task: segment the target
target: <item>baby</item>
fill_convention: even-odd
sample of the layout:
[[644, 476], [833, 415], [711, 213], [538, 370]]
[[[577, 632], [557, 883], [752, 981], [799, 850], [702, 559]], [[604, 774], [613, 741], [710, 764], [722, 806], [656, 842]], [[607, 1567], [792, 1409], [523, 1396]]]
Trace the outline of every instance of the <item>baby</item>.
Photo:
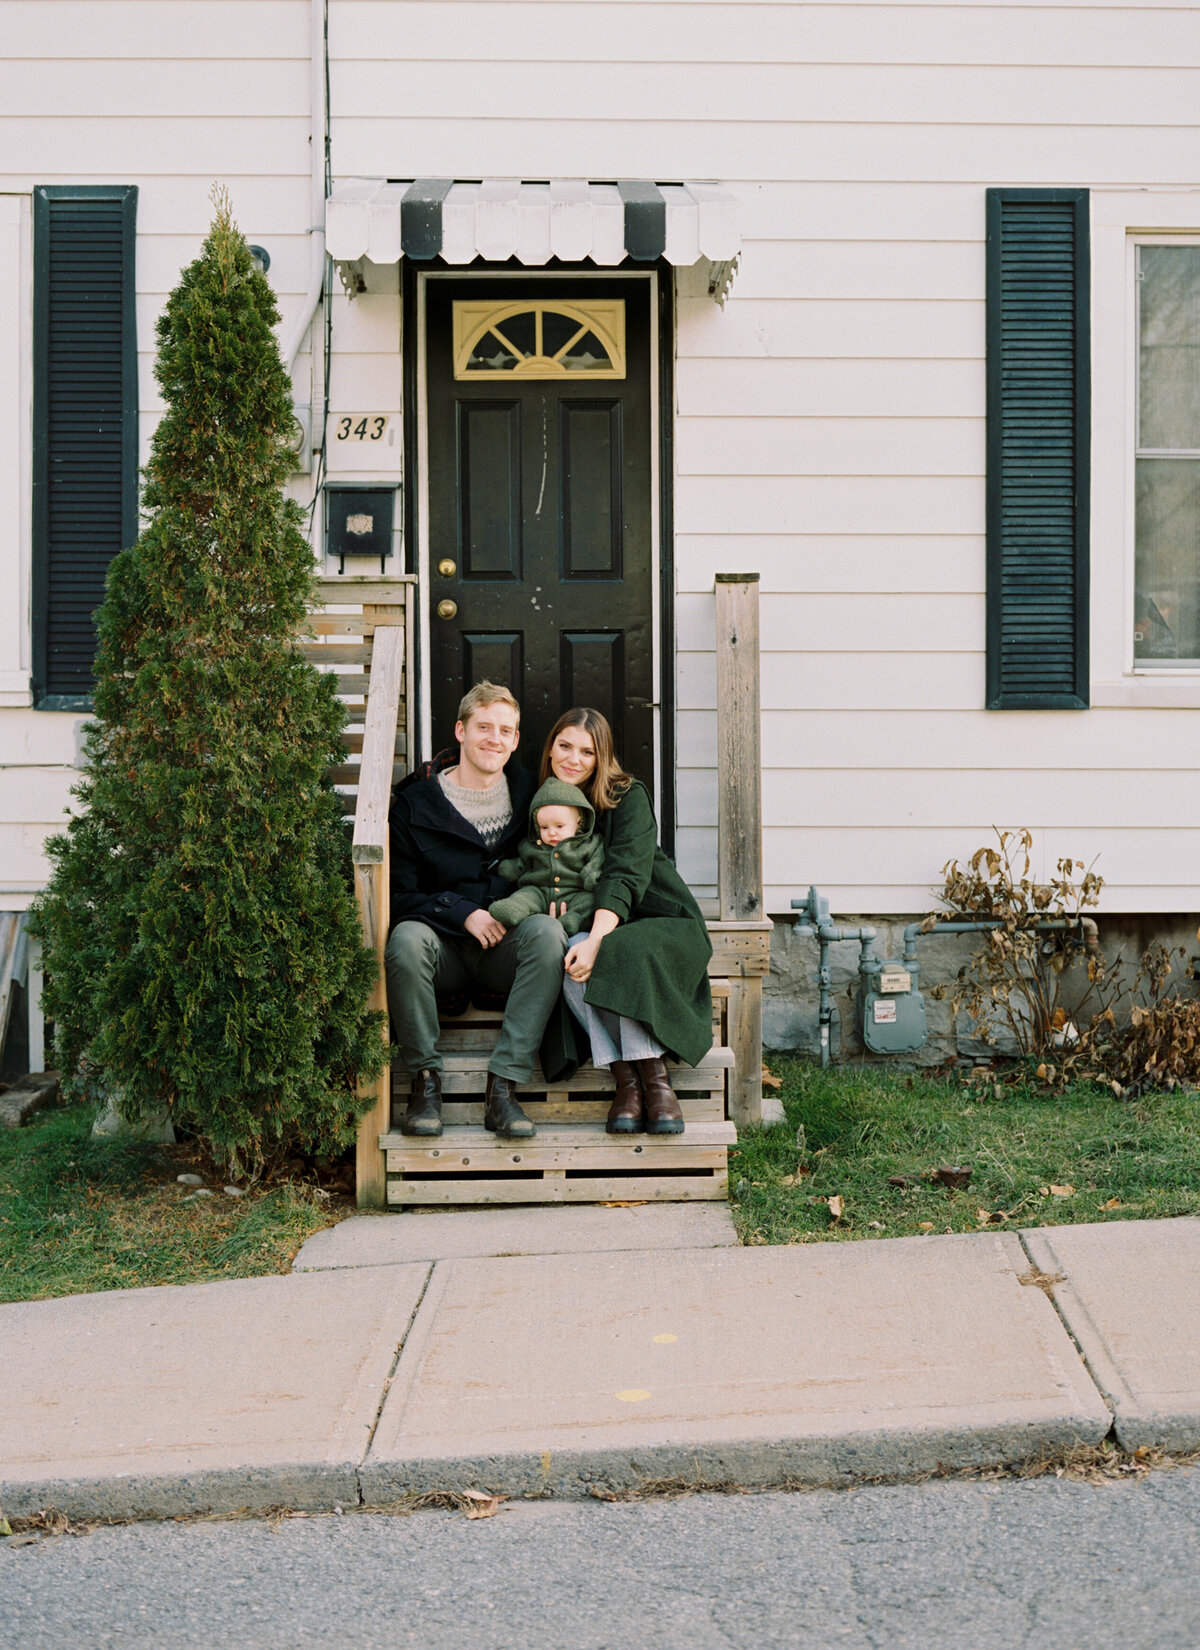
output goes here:
[[569, 935], [585, 927], [594, 910], [593, 890], [599, 878], [604, 848], [594, 833], [595, 813], [581, 790], [551, 777], [538, 790], [531, 803], [529, 837], [520, 844], [518, 859], [500, 862], [498, 874], [518, 884], [514, 893], [489, 905], [490, 916], [512, 928], [530, 915], [548, 912], [552, 902]]

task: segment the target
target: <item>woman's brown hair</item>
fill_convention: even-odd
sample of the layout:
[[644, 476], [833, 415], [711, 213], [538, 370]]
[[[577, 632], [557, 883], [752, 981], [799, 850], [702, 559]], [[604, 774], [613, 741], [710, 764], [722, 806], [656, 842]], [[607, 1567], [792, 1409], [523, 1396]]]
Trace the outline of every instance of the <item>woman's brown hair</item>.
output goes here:
[[556, 739], [563, 730], [570, 727], [583, 729], [591, 740], [595, 753], [596, 765], [589, 779], [580, 787], [598, 813], [614, 809], [633, 783], [633, 777], [623, 770], [616, 759], [610, 725], [602, 713], [590, 707], [574, 707], [561, 715], [551, 729], [543, 750], [539, 774], [539, 784], [544, 783], [551, 773], [550, 754]]

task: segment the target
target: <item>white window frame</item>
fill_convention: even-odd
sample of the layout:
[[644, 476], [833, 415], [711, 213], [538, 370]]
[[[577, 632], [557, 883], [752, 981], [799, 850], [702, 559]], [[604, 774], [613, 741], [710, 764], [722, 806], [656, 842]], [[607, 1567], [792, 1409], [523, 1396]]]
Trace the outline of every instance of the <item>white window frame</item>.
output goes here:
[[31, 574], [32, 270], [31, 200], [28, 195], [0, 194], [0, 381], [5, 387], [0, 399], [0, 708], [29, 707], [32, 703], [30, 679], [31, 663], [30, 596]]
[[1136, 247], [1140, 244], [1200, 244], [1200, 189], [1091, 190], [1092, 448], [1091, 517], [1091, 705], [1200, 708], [1200, 666], [1139, 662], [1134, 660], [1133, 613], [1135, 590], [1138, 289], [1136, 275]]

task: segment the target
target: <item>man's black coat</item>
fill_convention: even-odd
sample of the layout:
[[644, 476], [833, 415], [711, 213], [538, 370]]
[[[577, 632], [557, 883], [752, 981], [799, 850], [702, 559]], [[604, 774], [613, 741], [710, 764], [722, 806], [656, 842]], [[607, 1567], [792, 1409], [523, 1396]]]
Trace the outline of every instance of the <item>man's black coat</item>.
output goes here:
[[489, 848], [471, 824], [448, 802], [436, 775], [459, 762], [458, 749], [443, 752], [400, 782], [394, 792], [390, 812], [390, 856], [391, 926], [405, 919], [419, 919], [440, 933], [461, 938], [470, 913], [512, 892], [513, 883], [497, 874], [500, 859], [515, 857], [519, 843], [527, 836], [529, 807], [536, 788], [533, 776], [513, 757], [504, 768], [513, 807], [513, 820], [501, 841]]

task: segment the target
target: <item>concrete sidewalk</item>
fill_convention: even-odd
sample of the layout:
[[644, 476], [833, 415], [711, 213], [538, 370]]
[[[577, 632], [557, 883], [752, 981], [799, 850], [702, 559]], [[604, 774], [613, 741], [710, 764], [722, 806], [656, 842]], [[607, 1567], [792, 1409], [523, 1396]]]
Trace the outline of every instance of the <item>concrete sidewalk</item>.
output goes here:
[[1106, 1437], [1180, 1450], [1200, 1446], [1200, 1219], [770, 1248], [736, 1248], [726, 1210], [697, 1205], [616, 1209], [558, 1208], [353, 1218], [306, 1243], [293, 1276], [102, 1294], [0, 1308], [0, 1506], [11, 1517], [53, 1506], [73, 1516], [161, 1517], [203, 1511], [384, 1503], [415, 1491], [463, 1488], [576, 1497], [665, 1477], [750, 1484], [835, 1483], [1023, 1460]]

